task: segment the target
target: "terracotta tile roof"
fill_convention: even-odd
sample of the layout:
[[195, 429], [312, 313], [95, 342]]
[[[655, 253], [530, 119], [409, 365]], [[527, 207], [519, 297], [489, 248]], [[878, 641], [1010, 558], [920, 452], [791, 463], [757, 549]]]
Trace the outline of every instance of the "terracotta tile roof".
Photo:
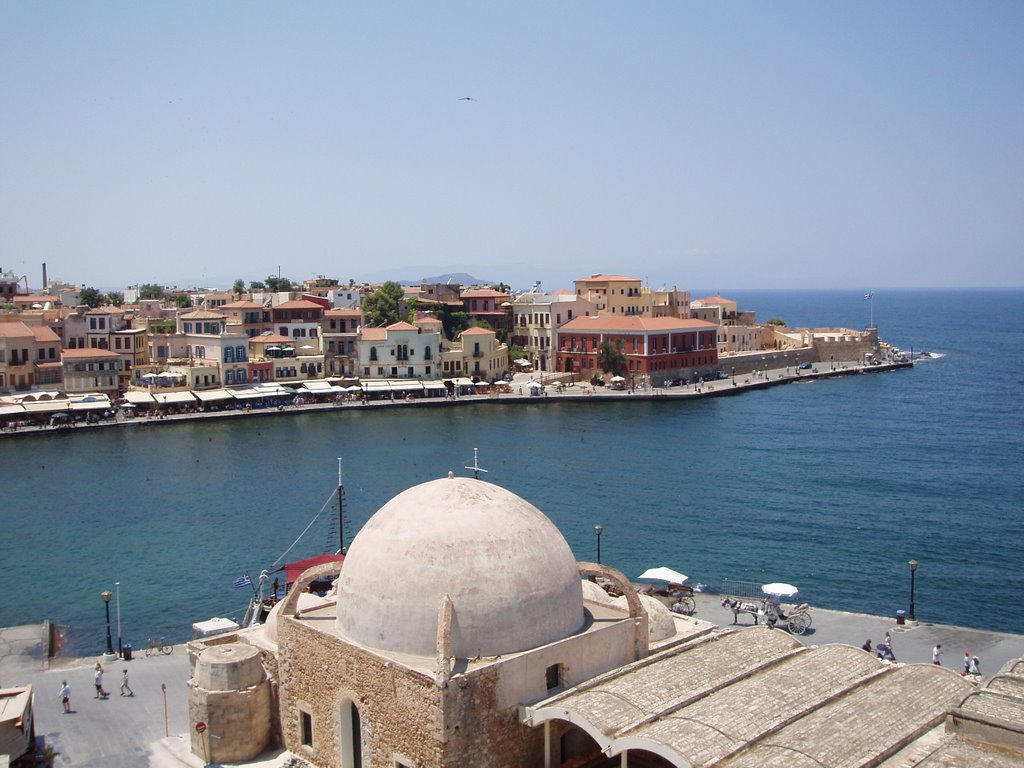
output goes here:
[[335, 317], [358, 318], [362, 316], [362, 310], [357, 308], [333, 308], [325, 311], [325, 317]]
[[274, 310], [283, 309], [302, 309], [307, 310], [318, 309], [322, 310], [323, 308], [320, 304], [304, 300], [290, 300], [273, 307]]
[[268, 332], [249, 339], [249, 342], [279, 344], [290, 343], [294, 340], [289, 337], [274, 333]]
[[218, 309], [262, 309], [263, 305], [257, 302], [246, 300], [242, 300], [238, 301], [230, 302], [220, 306]]
[[496, 331], [478, 327], [472, 327], [463, 331], [461, 335], [464, 336], [478, 336], [485, 335], [494, 336]]
[[7, 338], [20, 338], [33, 337], [33, 332], [31, 328], [23, 322], [18, 321], [12, 322], [0, 322], [0, 337]]
[[574, 281], [577, 283], [602, 282], [614, 281], [617, 282], [627, 281], [634, 282], [640, 282], [640, 278], [618, 275], [596, 274]]
[[31, 329], [36, 341], [41, 343], [50, 342], [60, 342], [60, 338], [52, 329], [47, 326], [33, 326]]
[[182, 319], [187, 319], [191, 320], [200, 319], [214, 319], [221, 320], [225, 319], [225, 315], [222, 313], [214, 311], [196, 310], [181, 315]]
[[695, 302], [712, 305], [727, 304], [735, 304], [736, 302], [718, 295], [714, 296], [706, 297], [693, 300]]
[[72, 359], [119, 357], [119, 352], [112, 350], [87, 348], [85, 349], [66, 349], [62, 351], [62, 359]]
[[411, 330], [413, 331], [418, 330], [416, 326], [404, 321], [399, 321], [390, 325], [385, 329], [388, 331], [407, 331]]
[[367, 328], [362, 330], [361, 336], [363, 341], [386, 341], [387, 337], [387, 330], [384, 328]]
[[682, 319], [669, 317], [657, 318], [646, 318], [638, 316], [586, 316], [574, 318], [560, 327], [558, 332], [583, 332], [590, 333], [613, 332], [630, 332], [634, 333], [653, 332], [677, 332], [700, 330], [717, 330], [718, 326], [712, 323], [694, 319]]
[[490, 289], [472, 289], [470, 290], [464, 291], [460, 294], [461, 298], [499, 298], [508, 299], [509, 297], [507, 293]]

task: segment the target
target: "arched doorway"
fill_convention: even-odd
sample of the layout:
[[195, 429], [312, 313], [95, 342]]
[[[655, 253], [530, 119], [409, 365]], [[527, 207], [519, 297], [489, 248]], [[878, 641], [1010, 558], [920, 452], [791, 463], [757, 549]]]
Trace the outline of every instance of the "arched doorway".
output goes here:
[[361, 719], [358, 708], [353, 700], [346, 700], [341, 705], [339, 716], [339, 728], [340, 762], [341, 768], [362, 768], [363, 762]]

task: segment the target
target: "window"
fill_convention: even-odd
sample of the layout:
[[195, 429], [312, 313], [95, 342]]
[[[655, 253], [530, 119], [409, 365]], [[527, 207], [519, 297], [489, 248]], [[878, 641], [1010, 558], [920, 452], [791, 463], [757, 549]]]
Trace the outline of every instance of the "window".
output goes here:
[[548, 691], [561, 687], [563, 682], [562, 677], [562, 664], [554, 664], [546, 668], [546, 686]]
[[301, 744], [305, 746], [312, 747], [313, 743], [312, 718], [310, 713], [300, 710]]

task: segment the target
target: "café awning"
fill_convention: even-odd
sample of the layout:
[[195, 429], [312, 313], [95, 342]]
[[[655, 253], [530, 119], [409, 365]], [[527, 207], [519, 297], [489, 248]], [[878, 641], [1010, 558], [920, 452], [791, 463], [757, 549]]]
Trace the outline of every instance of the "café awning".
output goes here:
[[232, 394], [224, 389], [215, 389], [209, 390], [197, 391], [193, 393], [201, 402], [211, 402], [229, 399], [232, 399]]

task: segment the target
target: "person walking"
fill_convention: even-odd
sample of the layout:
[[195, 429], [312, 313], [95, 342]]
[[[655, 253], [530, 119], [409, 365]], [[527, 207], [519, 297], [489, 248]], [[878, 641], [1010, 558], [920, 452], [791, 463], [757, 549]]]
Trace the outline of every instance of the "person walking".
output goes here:
[[965, 650], [964, 658], [964, 662], [963, 676], [970, 674], [971, 658], [969, 650]]
[[891, 653], [894, 649], [893, 642], [891, 632], [887, 630], [884, 637], [884, 643], [890, 650]]
[[96, 692], [94, 698], [100, 699], [106, 697], [106, 693], [103, 689], [102, 681], [103, 677], [103, 670], [101, 664], [97, 663], [94, 675], [94, 683]]
[[941, 644], [937, 644], [933, 647], [932, 654], [932, 664], [937, 666], [941, 666], [941, 656], [942, 652], [941, 648]]
[[122, 677], [122, 681], [120, 687], [120, 696], [126, 696], [125, 691], [128, 691], [127, 695], [131, 697], [134, 696], [134, 692], [132, 690], [129, 685], [129, 677], [127, 669], [123, 669]]
[[70, 704], [70, 687], [65, 679], [62, 683], [59, 693], [59, 698], [61, 699], [63, 707], [63, 713], [71, 713]]

